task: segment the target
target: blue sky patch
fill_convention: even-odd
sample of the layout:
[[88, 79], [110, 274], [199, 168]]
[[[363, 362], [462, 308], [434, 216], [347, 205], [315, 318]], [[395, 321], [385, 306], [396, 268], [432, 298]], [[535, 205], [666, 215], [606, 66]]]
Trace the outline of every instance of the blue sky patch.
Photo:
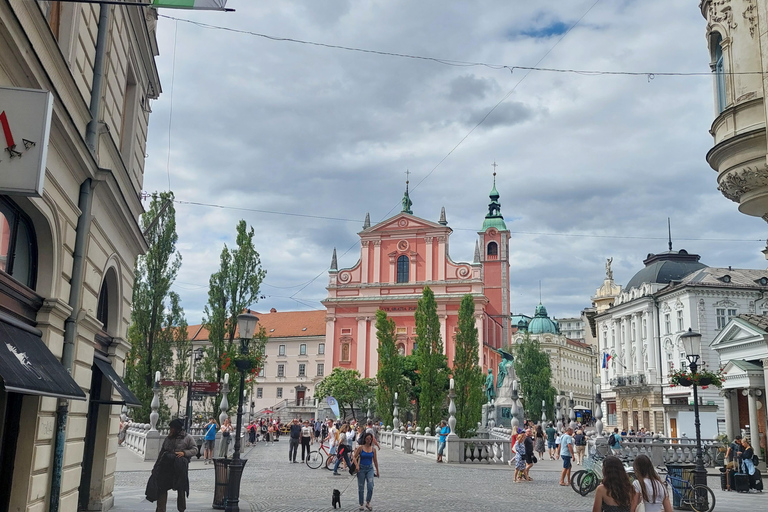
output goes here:
[[532, 28], [521, 32], [525, 36], [538, 38], [549, 37], [564, 34], [568, 29], [568, 25], [561, 21], [555, 21], [543, 27]]

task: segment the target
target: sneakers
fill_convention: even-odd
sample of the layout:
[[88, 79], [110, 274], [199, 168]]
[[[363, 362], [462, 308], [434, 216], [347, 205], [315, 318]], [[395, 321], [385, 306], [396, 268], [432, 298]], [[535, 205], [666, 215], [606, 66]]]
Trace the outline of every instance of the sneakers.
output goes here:
[[341, 476], [340, 473], [336, 472], [333, 472], [333, 475], [337, 476]]

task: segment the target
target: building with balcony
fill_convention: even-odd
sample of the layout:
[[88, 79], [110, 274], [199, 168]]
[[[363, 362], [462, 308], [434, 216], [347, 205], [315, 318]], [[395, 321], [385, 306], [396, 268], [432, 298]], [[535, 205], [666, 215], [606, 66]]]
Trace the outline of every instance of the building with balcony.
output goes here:
[[[609, 359], [601, 368], [601, 379], [607, 428], [618, 427], [625, 430], [642, 428], [674, 437], [694, 433], [691, 387], [669, 386], [669, 375], [676, 368], [687, 367], [686, 355], [679, 337], [690, 328], [702, 334], [701, 360], [713, 369], [721, 363], [718, 354], [710, 346], [715, 338], [725, 327], [730, 319], [742, 314], [768, 309], [764, 295], [768, 290], [768, 271], [760, 270], [709, 267], [701, 263], [698, 255], [672, 250], [660, 254], [649, 254], [644, 261], [645, 266], [630, 279], [612, 306], [595, 317], [602, 362]], [[725, 416], [723, 412], [723, 399], [715, 388], [699, 389], [703, 438], [711, 438], [725, 431]]]
[[717, 172], [718, 188], [726, 198], [738, 203], [740, 212], [768, 220], [768, 139], [766, 132], [766, 110], [764, 77], [768, 70], [768, 35], [764, 29], [768, 24], [768, 4], [755, 0], [702, 0], [699, 7], [706, 22], [706, 40], [708, 44], [710, 65], [713, 73], [714, 105], [714, 120], [709, 131], [714, 139], [714, 145], [707, 155], [708, 164]]
[[[112, 507], [120, 410], [123, 403], [136, 404], [136, 399], [120, 382], [129, 346], [126, 336], [130, 319], [135, 259], [148, 248], [139, 223], [150, 103], [161, 91], [155, 60], [158, 50], [155, 36], [156, 10], [145, 7], [64, 2], [7, 0], [0, 3], [0, 233], [0, 365], [0, 511], [106, 510]], [[44, 127], [45, 109], [39, 118], [29, 103], [19, 112], [20, 101], [7, 100], [20, 89], [34, 90], [43, 99], [48, 91], [52, 101], [49, 139], [31, 126]], [[15, 170], [40, 158], [41, 190], [19, 191], [8, 183], [21, 175]], [[26, 167], [24, 177], [37, 174], [31, 167]]]

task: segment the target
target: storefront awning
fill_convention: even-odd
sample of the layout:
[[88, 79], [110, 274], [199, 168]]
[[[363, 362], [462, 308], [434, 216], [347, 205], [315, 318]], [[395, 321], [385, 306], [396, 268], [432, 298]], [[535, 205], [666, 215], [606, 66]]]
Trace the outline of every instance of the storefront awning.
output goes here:
[[95, 357], [94, 362], [102, 373], [111, 383], [115, 390], [123, 399], [125, 405], [130, 406], [141, 407], [142, 405], [138, 399], [130, 390], [126, 384], [117, 374], [109, 362], [96, 358]]
[[65, 398], [70, 399], [85, 400], [85, 394], [43, 342], [39, 334], [35, 334], [32, 329], [24, 329], [5, 322], [0, 322], [0, 377], [3, 386], [7, 392]]

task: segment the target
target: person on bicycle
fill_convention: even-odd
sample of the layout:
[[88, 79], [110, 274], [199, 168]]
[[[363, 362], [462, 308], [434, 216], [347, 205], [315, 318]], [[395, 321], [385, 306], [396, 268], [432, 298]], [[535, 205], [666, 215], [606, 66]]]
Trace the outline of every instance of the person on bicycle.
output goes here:
[[640, 454], [633, 460], [633, 469], [636, 480], [632, 483], [635, 490], [635, 498], [632, 506], [633, 510], [642, 502], [644, 504], [646, 512], [672, 512], [672, 507], [666, 487], [656, 471], [651, 460], [646, 455]]

